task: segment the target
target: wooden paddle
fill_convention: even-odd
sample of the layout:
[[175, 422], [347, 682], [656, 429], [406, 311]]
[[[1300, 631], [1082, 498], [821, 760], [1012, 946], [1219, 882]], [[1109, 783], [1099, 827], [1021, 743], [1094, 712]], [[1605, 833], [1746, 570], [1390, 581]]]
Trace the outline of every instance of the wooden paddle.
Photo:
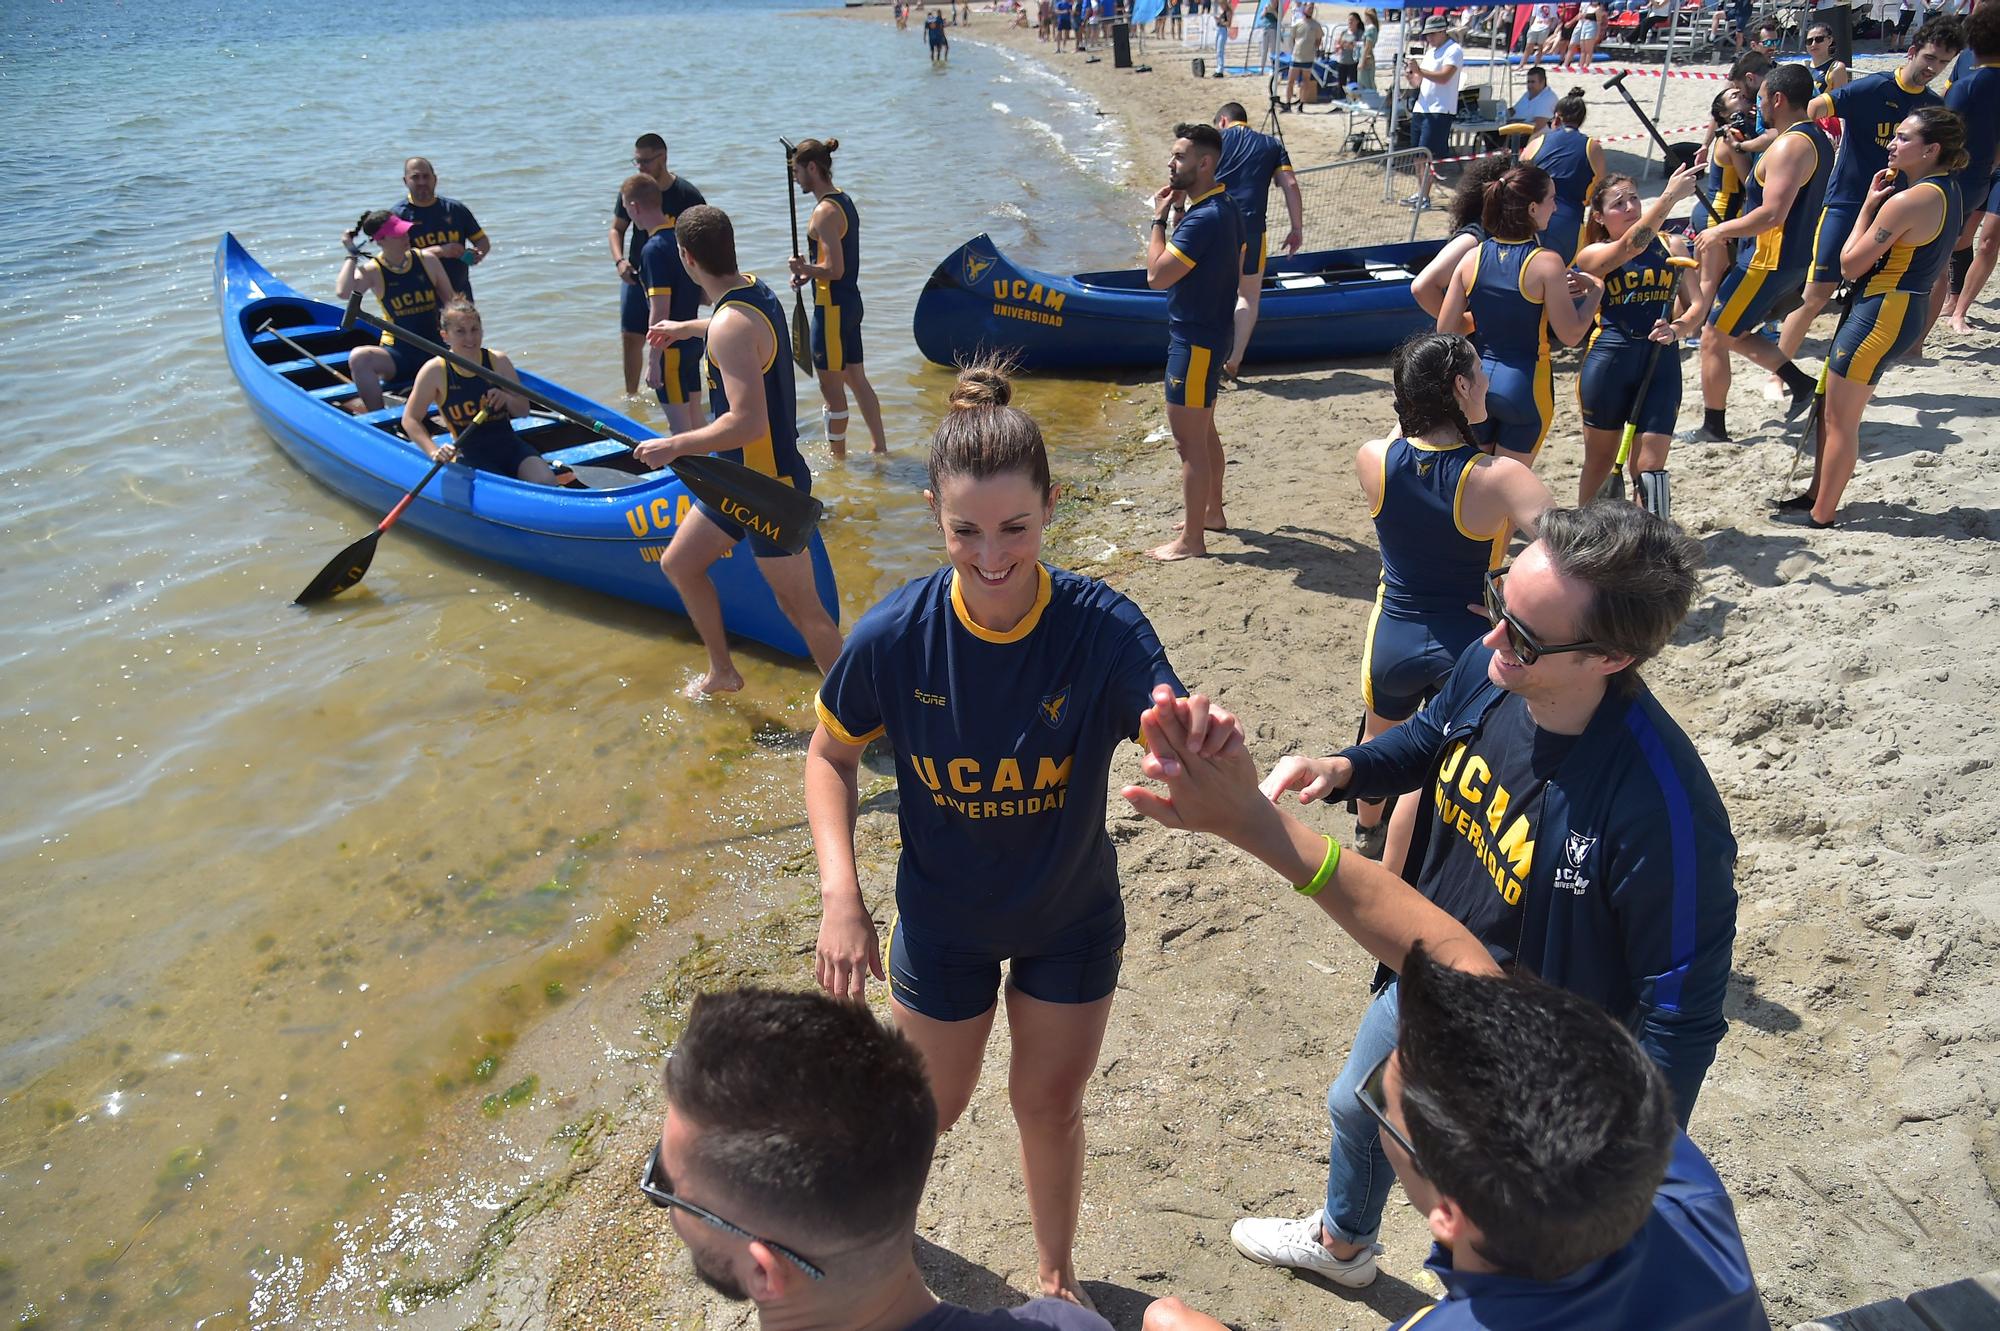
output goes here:
[[[293, 604], [306, 605], [330, 599], [361, 581], [369, 567], [381, 535], [394, 525], [417, 496], [451, 459], [440, 454], [414, 488], [408, 491], [371, 532], [336, 555], [296, 597]], [[461, 435], [469, 432], [484, 423], [490, 410], [482, 408]]]
[[[674, 459], [668, 466], [695, 497], [794, 555], [805, 547], [824, 509], [821, 501], [780, 480], [723, 458], [698, 454]], [[359, 291], [347, 303], [341, 326], [348, 329], [356, 322], [394, 334], [399, 340], [546, 408], [596, 434], [635, 450], [641, 441], [605, 423], [583, 415], [547, 395], [361, 309]]]
[[[1661, 356], [1668, 344], [1653, 342], [1622, 436], [1613, 471], [1599, 497], [1622, 499], [1626, 497], [1625, 469], [1638, 433], [1637, 415], [1642, 407]], [[1698, 267], [1698, 261], [1690, 257], [1670, 256], [1667, 261], [1673, 271], [1666, 307], [1667, 322], [1671, 323], [1680, 280], [1687, 270]], [[1658, 487], [1661, 496], [1660, 509], [1666, 508], [1664, 474], [1662, 470]], [[1656, 515], [1665, 518], [1666, 512], [1657, 510]]]
[[[801, 370], [809, 374], [813, 372], [809, 326], [799, 287], [793, 286], [794, 306], [791, 324], [793, 359]], [[791, 250], [794, 258], [801, 257], [796, 204], [798, 186], [793, 170], [795, 146], [781, 137], [780, 142], [785, 152], [787, 179], [787, 192], [791, 231]]]

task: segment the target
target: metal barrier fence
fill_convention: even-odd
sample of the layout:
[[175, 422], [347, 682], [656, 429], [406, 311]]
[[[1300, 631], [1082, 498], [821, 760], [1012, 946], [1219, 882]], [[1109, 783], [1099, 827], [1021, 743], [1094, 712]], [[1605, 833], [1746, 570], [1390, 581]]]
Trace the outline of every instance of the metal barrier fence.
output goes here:
[[[1295, 171], [1301, 194], [1302, 250], [1344, 249], [1415, 239], [1420, 212], [1402, 201], [1420, 191], [1430, 172], [1430, 152], [1421, 148], [1348, 159]], [[1289, 229], [1289, 218], [1280, 200], [1273, 200], [1267, 211], [1267, 246], [1276, 255]]]

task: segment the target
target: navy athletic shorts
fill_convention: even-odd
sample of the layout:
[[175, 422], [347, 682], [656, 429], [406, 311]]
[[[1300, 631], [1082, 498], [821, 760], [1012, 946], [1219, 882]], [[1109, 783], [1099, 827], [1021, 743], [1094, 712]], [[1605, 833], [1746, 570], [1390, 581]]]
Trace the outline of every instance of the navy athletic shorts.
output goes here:
[[961, 1021], [981, 1016], [994, 1007], [1005, 962], [1008, 982], [1031, 998], [1051, 1003], [1088, 1004], [1112, 995], [1120, 970], [1126, 929], [1122, 910], [1068, 929], [1026, 951], [1014, 951], [977, 944], [944, 944], [912, 937], [899, 921], [892, 930], [887, 967], [893, 997], [906, 1007], [936, 1021]]

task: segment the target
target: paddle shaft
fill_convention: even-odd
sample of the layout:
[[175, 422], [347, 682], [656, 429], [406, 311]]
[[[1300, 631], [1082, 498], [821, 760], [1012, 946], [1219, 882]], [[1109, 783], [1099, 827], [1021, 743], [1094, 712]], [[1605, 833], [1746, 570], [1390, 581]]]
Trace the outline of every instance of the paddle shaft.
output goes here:
[[[1669, 161], [1673, 160], [1670, 146], [1654, 122], [1640, 106], [1623, 83], [1628, 74], [1622, 73], [1613, 77], [1602, 86], [1606, 89], [1615, 89], [1621, 96]], [[1720, 224], [1724, 220], [1708, 196], [1697, 186], [1693, 190], [1694, 196], [1702, 205], [1711, 219], [1712, 224]]]
[[1868, 274], [1850, 283], [1844, 300], [1834, 336], [1816, 383], [1813, 401], [1808, 411], [1796, 444], [1787, 484], [1794, 484], [1807, 437], [1813, 438], [1815, 455], [1814, 474], [1808, 491], [1816, 490], [1822, 455], [1824, 403], [1833, 354], [1833, 348], [1852, 313], [1862, 289], [1873, 274]]
[[[435, 475], [453, 459], [440, 453], [433, 458], [433, 464], [420, 481], [393, 507], [376, 528], [378, 533], [387, 531], [399, 518]], [[453, 436], [453, 442], [481, 426], [489, 417], [492, 408], [482, 406], [471, 422]]]
[[[1642, 408], [1661, 357], [1668, 347], [1666, 343], [1654, 342], [1649, 351], [1648, 361], [1638, 386], [1631, 411], [1631, 417], [1626, 424], [1617, 456], [1615, 466], [1621, 473], [1627, 462], [1637, 434], [1637, 416]], [[1680, 282], [1685, 269], [1675, 264], [1667, 301], [1667, 322], [1671, 325]]]
[[335, 369], [316, 355], [275, 327], [272, 320], [267, 319], [258, 329], [259, 333], [270, 332], [283, 344], [307, 359], [318, 368], [341, 382], [354, 386], [353, 380], [348, 376]]
[[[791, 335], [793, 343], [793, 358], [802, 370], [811, 371], [813, 367], [810, 347], [802, 344], [808, 333], [800, 287], [793, 285], [794, 305]], [[791, 250], [794, 258], [802, 257], [799, 238], [796, 201], [798, 183], [794, 175], [795, 145], [781, 137], [780, 142], [785, 152], [787, 180], [786, 189], [791, 232]]]

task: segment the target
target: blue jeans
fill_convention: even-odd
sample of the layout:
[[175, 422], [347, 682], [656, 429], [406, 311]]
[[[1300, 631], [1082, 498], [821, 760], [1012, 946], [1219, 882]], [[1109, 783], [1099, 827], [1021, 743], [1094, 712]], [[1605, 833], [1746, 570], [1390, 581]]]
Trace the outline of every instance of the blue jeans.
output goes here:
[[1434, 161], [1450, 155], [1449, 138], [1455, 115], [1451, 113], [1412, 113], [1412, 147], [1429, 150]]
[[1399, 1019], [1398, 984], [1393, 980], [1375, 997], [1357, 1028], [1347, 1060], [1330, 1087], [1327, 1100], [1332, 1129], [1327, 1196], [1321, 1222], [1329, 1235], [1348, 1243], [1365, 1244], [1375, 1241], [1394, 1174], [1380, 1143], [1378, 1122], [1357, 1100], [1354, 1092], [1396, 1045]]

